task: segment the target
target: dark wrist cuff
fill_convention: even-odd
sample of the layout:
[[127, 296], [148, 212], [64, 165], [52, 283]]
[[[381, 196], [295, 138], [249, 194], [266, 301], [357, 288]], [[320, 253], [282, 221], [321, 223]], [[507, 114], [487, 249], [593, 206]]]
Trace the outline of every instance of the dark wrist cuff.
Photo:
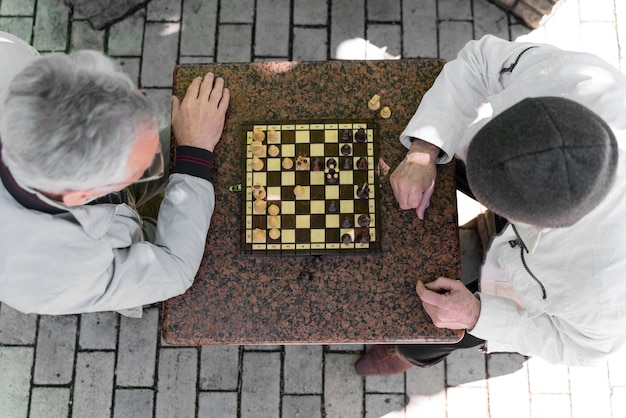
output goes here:
[[211, 171], [213, 167], [214, 154], [207, 150], [189, 146], [178, 146], [176, 150], [176, 158], [173, 173], [186, 174], [202, 178], [208, 181], [211, 181]]

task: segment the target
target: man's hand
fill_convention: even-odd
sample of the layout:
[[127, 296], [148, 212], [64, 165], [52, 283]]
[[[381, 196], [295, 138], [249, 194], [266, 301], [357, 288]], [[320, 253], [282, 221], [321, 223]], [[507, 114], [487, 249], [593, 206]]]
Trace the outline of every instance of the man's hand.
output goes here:
[[212, 152], [220, 139], [224, 124], [225, 114], [229, 104], [230, 96], [229, 90], [224, 87], [224, 81], [221, 77], [215, 78], [214, 74], [209, 72], [203, 78], [199, 77], [195, 78], [190, 85], [182, 102], [175, 95], [172, 102], [172, 126], [178, 145], [189, 146], [205, 149]]
[[457, 329], [464, 329], [471, 330], [475, 325], [480, 314], [480, 300], [475, 297], [465, 286], [461, 281], [442, 277], [434, 281], [427, 283], [418, 280], [416, 287], [416, 291], [427, 314], [429, 315], [435, 326], [440, 328]]
[[436, 160], [439, 153], [439, 148], [422, 140], [417, 139], [413, 141], [411, 146], [405, 158], [394, 171], [390, 177], [390, 182], [392, 186], [395, 197], [399, 204], [400, 208], [404, 210], [415, 209], [419, 219], [423, 219], [425, 210], [429, 206], [430, 200], [434, 190], [436, 175]]

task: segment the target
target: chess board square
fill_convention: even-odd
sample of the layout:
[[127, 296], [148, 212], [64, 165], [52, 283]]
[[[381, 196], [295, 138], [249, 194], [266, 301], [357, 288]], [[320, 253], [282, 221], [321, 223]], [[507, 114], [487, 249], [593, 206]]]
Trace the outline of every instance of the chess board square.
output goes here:
[[290, 201], [294, 201], [296, 198], [293, 192], [293, 190], [294, 186], [282, 186], [281, 188], [280, 195], [280, 199], [284, 202]]
[[321, 214], [325, 213], [325, 201], [323, 200], [312, 200], [310, 203], [310, 213], [313, 214]]
[[303, 247], [297, 246], [297, 248], [308, 248], [308, 246], [310, 242], [310, 234], [311, 232], [307, 225], [306, 229], [300, 229], [296, 228], [295, 233], [295, 242], [298, 243], [307, 244], [307, 247]]
[[323, 185], [313, 185], [308, 187], [310, 187], [310, 199], [313, 200], [320, 199], [318, 200], [323, 200], [325, 197], [325, 189]]
[[292, 214], [290, 215], [282, 215], [281, 218], [281, 225], [283, 229], [295, 229], [296, 225], [296, 216]]
[[353, 175], [354, 184], [359, 184], [368, 183], [368, 173], [365, 171], [355, 171], [354, 170]]
[[340, 174], [339, 178], [340, 182], [340, 184], [353, 184], [353, 172], [351, 171], [342, 170], [339, 174]]
[[267, 198], [266, 199], [268, 202], [273, 201], [280, 201], [281, 199], [280, 193], [281, 189], [280, 187], [276, 186], [266, 187]]
[[[335, 243], [338, 244], [340, 241], [340, 230], [336, 228], [330, 229], [326, 228], [326, 238], [325, 240], [327, 244], [327, 248], [331, 243]], [[333, 247], [338, 249], [338, 246]]]
[[264, 230], [267, 228], [267, 217], [263, 215], [254, 215], [252, 221], [252, 228], [254, 229], [256, 228]]
[[297, 195], [297, 196], [294, 194], [296, 200], [299, 201], [307, 201], [307, 204], [310, 200], [310, 190], [309, 186], [301, 186], [304, 188], [304, 192], [300, 195]]
[[340, 222], [340, 216], [337, 214], [327, 214], [326, 217], [326, 227], [329, 228], [339, 228]]
[[286, 126], [284, 126], [282, 131], [281, 132], [281, 144], [291, 144], [295, 143], [295, 132], [292, 130], [288, 130]]
[[295, 142], [298, 143], [309, 143], [310, 141], [310, 133], [307, 129], [307, 131], [296, 131], [295, 134]]
[[295, 230], [293, 229], [283, 229], [281, 232], [281, 241], [284, 243], [295, 243]]
[[325, 241], [325, 230], [323, 229], [312, 229], [311, 232], [311, 242], [314, 243], [320, 243]]
[[359, 199], [351, 202], [355, 203], [354, 204], [354, 212], [358, 214], [365, 214], [369, 213], [369, 206], [368, 201], [371, 199]]
[[283, 215], [294, 214], [295, 214], [295, 202], [293, 201], [285, 201], [281, 203], [281, 212]]
[[337, 185], [328, 185], [330, 186], [326, 186], [326, 199], [338, 199], [339, 197], [339, 186]]
[[337, 143], [338, 141], [338, 131], [336, 130], [326, 130], [325, 133], [325, 142], [328, 143]]
[[353, 152], [355, 156], [367, 156], [367, 144], [365, 143], [354, 143], [353, 146]]
[[296, 215], [306, 215], [310, 214], [310, 202], [307, 198], [307, 200], [297, 201], [295, 203], [295, 211]]
[[311, 214], [310, 217], [310, 228], [313, 229], [322, 229], [324, 228], [326, 223], [325, 220], [326, 220], [325, 215], [321, 214]]
[[308, 215], [296, 215], [296, 229], [305, 229], [308, 231], [310, 227], [310, 216]]
[[263, 186], [267, 185], [267, 176], [265, 172], [254, 172], [253, 175], [253, 185], [259, 185]]
[[354, 200], [341, 200], [340, 203], [340, 212], [343, 213], [354, 213]]
[[311, 143], [323, 143], [325, 140], [325, 133], [323, 129], [323, 125], [311, 125], [313, 129], [317, 129], [313, 127], [315, 126], [323, 130], [312, 130], [311, 133]]
[[342, 199], [353, 199], [355, 196], [356, 185], [340, 185], [339, 188], [339, 197]]
[[283, 144], [281, 147], [281, 152], [283, 157], [291, 157], [291, 158], [295, 157], [295, 144]]
[[279, 215], [271, 215], [267, 216], [267, 224], [268, 228], [280, 228], [281, 226], [281, 216]]
[[272, 171], [267, 173], [267, 179], [266, 177], [267, 185], [268, 186], [275, 186], [280, 185], [281, 177], [281, 173], [277, 171]]
[[296, 143], [295, 146], [295, 151], [296, 157], [301, 156], [305, 157], [306, 158], [310, 157], [310, 145], [307, 140], [307, 142], [300, 143]]
[[282, 184], [286, 186], [293, 185], [295, 185], [295, 172], [291, 171], [289, 172], [282, 172], [281, 175]]
[[310, 174], [310, 184], [313, 185], [324, 185], [325, 174], [324, 171], [311, 171]]
[[296, 171], [295, 174], [295, 183], [303, 186], [307, 185], [308, 186], [310, 182], [310, 172], [308, 171]]
[[313, 156], [324, 156], [324, 144], [322, 143], [315, 143], [310, 145], [310, 155]]
[[337, 143], [326, 143], [325, 146], [325, 155], [328, 157], [334, 157], [339, 155], [339, 144]]

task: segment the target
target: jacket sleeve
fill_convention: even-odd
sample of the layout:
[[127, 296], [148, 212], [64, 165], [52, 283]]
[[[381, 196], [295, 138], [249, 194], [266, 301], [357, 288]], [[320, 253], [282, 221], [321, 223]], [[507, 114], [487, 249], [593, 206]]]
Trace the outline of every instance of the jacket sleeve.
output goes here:
[[515, 57], [531, 44], [509, 42], [487, 34], [478, 41], [470, 41], [459, 53], [456, 59], [446, 64], [433, 85], [423, 97], [416, 112], [400, 136], [400, 140], [405, 147], [410, 148], [410, 137], [418, 138], [434, 144], [445, 153], [439, 157], [438, 163], [448, 163], [455, 153], [469, 126], [478, 118], [481, 107], [488, 102], [488, 96], [502, 91], [500, 71], [508, 61]]

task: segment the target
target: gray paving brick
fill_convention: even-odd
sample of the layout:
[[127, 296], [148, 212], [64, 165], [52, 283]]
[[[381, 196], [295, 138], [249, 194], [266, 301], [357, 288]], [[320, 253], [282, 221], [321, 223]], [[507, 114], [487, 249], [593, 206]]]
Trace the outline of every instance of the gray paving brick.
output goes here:
[[179, 21], [181, 17], [181, 8], [182, 10], [181, 0], [151, 0], [147, 5], [147, 19], [150, 21]]
[[67, 418], [69, 414], [70, 389], [66, 388], [46, 387], [36, 387], [32, 389], [32, 391], [29, 418]]
[[322, 418], [321, 409], [321, 396], [315, 395], [301, 395], [297, 396], [293, 395], [284, 395], [282, 398], [282, 418]]
[[67, 384], [71, 382], [72, 378], [76, 343], [77, 321], [77, 317], [72, 315], [64, 316], [41, 316], [40, 320], [35, 363], [34, 374], [34, 383], [39, 384]]
[[30, 384], [30, 377], [33, 361], [33, 353], [34, 351], [32, 347], [0, 347], [0, 381], [0, 410], [9, 417], [15, 418], [26, 417], [28, 408]]
[[328, 5], [326, 1], [296, 0], [294, 0], [293, 5], [294, 8], [293, 13], [294, 17], [293, 18], [294, 24], [309, 25], [326, 25], [328, 18]]
[[449, 387], [447, 390], [447, 418], [453, 418], [482, 417], [489, 417], [488, 404], [488, 392], [486, 388], [458, 387]]
[[405, 396], [402, 394], [367, 394], [365, 397], [365, 418], [379, 418], [386, 415], [391, 414], [394, 412], [401, 411], [405, 405]]
[[115, 362], [115, 352], [97, 352], [80, 352], [77, 354], [76, 367], [76, 375], [75, 379], [73, 400], [72, 417], [109, 418], [111, 414], [112, 406], [113, 385]]
[[79, 345], [80, 349], [110, 349], [114, 350], [116, 348], [118, 327], [118, 320], [119, 314], [112, 312], [102, 312], [98, 313], [81, 314], [80, 323]]
[[[531, 397], [531, 413], [533, 418], [553, 418], [557, 417], [562, 418], [571, 418], [571, 400], [569, 394], [533, 394]], [[613, 415], [617, 417], [621, 415]]]
[[399, 22], [401, 19], [401, 0], [389, 0], [385, 1], [373, 0], [367, 0], [367, 19], [370, 21], [385, 22], [394, 21]]
[[237, 392], [201, 392], [199, 395], [199, 403], [198, 416], [204, 418], [237, 418]]
[[609, 373], [610, 382], [611, 386], [622, 386], [626, 387], [626, 348], [622, 348], [619, 352], [611, 356], [608, 361]]
[[182, 23], [181, 44], [180, 53], [186, 55], [212, 56], [215, 52], [215, 35], [217, 23], [217, 0], [186, 0], [184, 6]]
[[439, 26], [439, 57], [447, 61], [454, 59], [465, 44], [472, 39], [473, 28], [471, 22], [441, 22]]
[[338, 417], [355, 417], [362, 416], [363, 412], [363, 379], [354, 372], [354, 364], [360, 355], [354, 354], [327, 353], [325, 357], [324, 402], [324, 407], [327, 416]]
[[293, 29], [293, 44], [292, 59], [295, 61], [323, 61], [327, 60], [327, 32], [326, 28], [301, 28], [297, 27]]
[[119, 67], [121, 71], [130, 77], [135, 86], [139, 86], [139, 79], [140, 67], [141, 63], [140, 58], [124, 57], [114, 58], [113, 59]]
[[144, 27], [146, 16], [145, 9], [139, 9], [136, 13], [121, 21], [112, 25], [109, 30], [108, 49], [109, 54], [115, 56], [141, 56], [144, 34]]
[[130, 318], [122, 316], [120, 318], [119, 347], [117, 353], [117, 362], [116, 373], [118, 386], [133, 386], [150, 387], [154, 386], [155, 372], [156, 350], [158, 334], [158, 309], [144, 309], [143, 317], [139, 319]]
[[37, 314], [24, 314], [4, 304], [0, 306], [0, 344], [17, 345], [23, 345], [34, 344], [36, 335]]
[[220, 9], [220, 23], [253, 23], [254, 21], [255, 0], [230, 0], [225, 2], [221, 2]]
[[406, 394], [409, 399], [406, 409], [407, 417], [414, 417], [446, 418], [446, 406], [445, 365], [444, 361], [427, 368], [421, 368], [413, 367], [406, 372]]
[[180, 29], [180, 24], [174, 23], [146, 22], [141, 75], [141, 87], [172, 87], [172, 72], [177, 62], [178, 50], [178, 36]]
[[365, 38], [365, 19], [364, 0], [346, 0], [338, 2], [331, 2], [331, 36], [330, 40], [331, 58], [336, 58], [337, 48], [343, 42], [355, 38]]
[[152, 418], [153, 414], [154, 391], [149, 389], [117, 389], [115, 392], [115, 398], [114, 417], [129, 418]]
[[34, 15], [35, 4], [35, 0], [2, 0], [0, 3], [0, 15], [15, 16], [30, 16]]
[[449, 355], [446, 360], [447, 366], [447, 382], [448, 386], [454, 386], [463, 385], [484, 387], [486, 384], [485, 355], [477, 349], [472, 348], [470, 349], [456, 350]]
[[565, 366], [553, 365], [537, 357], [528, 359], [527, 365], [529, 376], [529, 388], [532, 393], [569, 393], [569, 369]]
[[[244, 350], [247, 351], [279, 351], [283, 348], [282, 347], [281, 345], [244, 345]], [[266, 60], [258, 60], [261, 61], [277, 61], [272, 59], [268, 59]]]
[[463, 0], [438, 0], [438, 9], [439, 19], [444, 20], [454, 19], [455, 20], [467, 20], [472, 19], [472, 15], [471, 4], [473, 3]]
[[257, 7], [255, 39], [254, 50], [255, 56], [287, 57], [289, 53], [290, 17], [290, 0], [257, 0]]
[[626, 416], [626, 387], [618, 387], [613, 389], [611, 398], [612, 417], [622, 417]]
[[219, 29], [217, 55], [217, 62], [251, 62], [251, 57], [252, 28], [251, 25], [242, 25], [220, 24]]
[[177, 417], [181, 418], [190, 417], [195, 417], [196, 403], [196, 396], [198, 352], [197, 348], [166, 348], [160, 350], [158, 378], [158, 391], [156, 397], [156, 418], [164, 418]]
[[437, 4], [436, 0], [403, 0], [402, 5], [403, 44], [402, 55], [405, 58], [425, 57], [434, 58], [438, 57], [437, 26]]
[[610, 394], [611, 390], [608, 381], [608, 369], [606, 365], [602, 365], [594, 367], [570, 367], [570, 386], [572, 406], [572, 417], [576, 418], [591, 417], [611, 417], [611, 411]]
[[263, 353], [255, 352], [244, 352], [242, 370], [241, 403], [241, 418], [275, 417], [279, 416], [280, 392], [280, 353], [274, 352]]
[[87, 21], [72, 21], [72, 32], [70, 46], [70, 51], [88, 49], [100, 51], [104, 51], [104, 31], [95, 31]]
[[237, 390], [239, 374], [239, 346], [203, 346], [201, 349], [200, 386], [200, 390]]
[[473, 1], [474, 13], [474, 35], [477, 40], [488, 33], [505, 39], [509, 39], [509, 32], [508, 17], [505, 11], [485, 0]]
[[398, 24], [370, 24], [367, 28], [367, 39], [373, 44], [380, 47], [387, 47], [387, 52], [392, 55], [396, 56], [401, 54], [402, 45], [401, 30], [401, 26]]
[[6, 32], [10, 33], [30, 43], [32, 36], [33, 17], [0, 17], [0, 30]]
[[361, 352], [363, 351], [365, 346], [361, 344], [333, 344], [326, 346], [328, 347], [328, 351], [333, 352], [341, 351], [348, 352]]
[[214, 62], [214, 57], [210, 56], [180, 56], [179, 59], [179, 64], [199, 63], [201, 64], [206, 63], [210, 63]]
[[397, 375], [385, 376], [370, 376], [365, 379], [365, 388], [366, 392], [379, 393], [400, 393], [404, 392], [405, 380], [404, 374], [395, 374]]
[[40, 51], [65, 51], [68, 45], [68, 37], [69, 9], [62, 2], [55, 0], [38, 0], [34, 31], [34, 42], [33, 46]]
[[322, 393], [323, 357], [323, 347], [319, 345], [296, 345], [292, 346], [285, 346], [284, 367], [283, 375], [284, 377], [284, 392], [292, 394], [318, 394]]
[[528, 375], [528, 370], [524, 361], [524, 357], [518, 354], [492, 354], [487, 356], [487, 367], [489, 375], [489, 405], [491, 416], [498, 417], [503, 416], [507, 416], [511, 411], [515, 411], [515, 416], [521, 418], [530, 418], [530, 399]]

